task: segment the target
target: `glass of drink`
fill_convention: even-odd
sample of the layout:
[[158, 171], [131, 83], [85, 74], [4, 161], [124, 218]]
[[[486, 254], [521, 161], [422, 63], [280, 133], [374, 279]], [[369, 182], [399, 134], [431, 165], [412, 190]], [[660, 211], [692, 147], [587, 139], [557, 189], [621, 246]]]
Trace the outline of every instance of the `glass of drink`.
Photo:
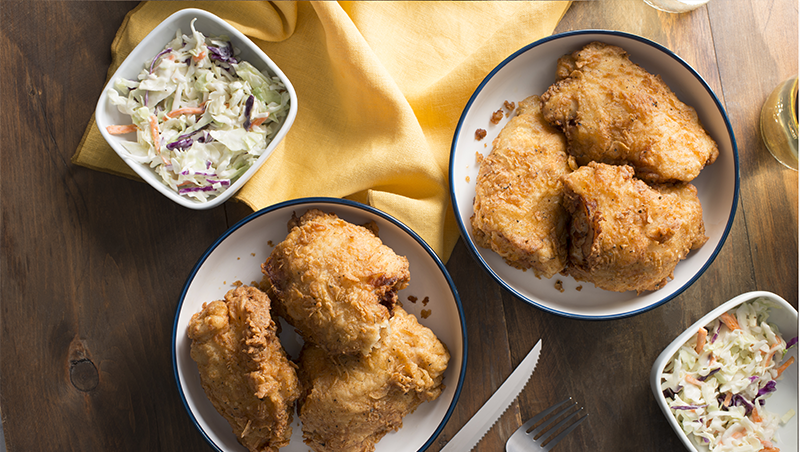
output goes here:
[[763, 141], [770, 152], [778, 161], [787, 167], [796, 171], [798, 170], [798, 77], [794, 76], [778, 85], [768, 97], [762, 108], [760, 118], [760, 128]]
[[684, 13], [695, 9], [706, 4], [710, 0], [643, 0], [648, 4], [658, 10], [671, 13]]

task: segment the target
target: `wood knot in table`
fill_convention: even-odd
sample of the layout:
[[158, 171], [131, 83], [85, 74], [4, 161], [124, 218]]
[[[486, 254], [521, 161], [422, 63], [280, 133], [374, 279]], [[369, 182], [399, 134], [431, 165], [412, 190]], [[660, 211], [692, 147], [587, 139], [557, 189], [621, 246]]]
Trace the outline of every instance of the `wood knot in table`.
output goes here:
[[88, 351], [83, 342], [77, 335], [70, 344], [68, 353], [70, 381], [75, 388], [81, 391], [86, 392], [93, 390], [99, 385], [99, 375], [96, 366], [92, 361]]
[[98, 372], [93, 362], [88, 359], [82, 359], [75, 361], [71, 361], [70, 370], [70, 380], [74, 387], [79, 390], [85, 392], [91, 391], [97, 387], [99, 382], [99, 377]]

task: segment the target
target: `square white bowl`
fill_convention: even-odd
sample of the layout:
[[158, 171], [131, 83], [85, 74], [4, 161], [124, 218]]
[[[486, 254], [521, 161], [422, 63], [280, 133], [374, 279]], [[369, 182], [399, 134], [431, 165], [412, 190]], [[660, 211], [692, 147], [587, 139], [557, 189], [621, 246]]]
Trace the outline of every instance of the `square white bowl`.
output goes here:
[[[264, 163], [287, 133], [293, 123], [297, 113], [297, 96], [293, 86], [285, 75], [269, 57], [247, 37], [222, 19], [204, 10], [191, 8], [178, 11], [163, 21], [144, 38], [126, 58], [105, 86], [98, 101], [95, 114], [96, 123], [102, 135], [118, 155], [145, 181], [168, 198], [185, 207], [198, 210], [211, 209], [225, 202], [243, 186]], [[147, 165], [136, 162], [130, 158], [122, 143], [127, 140], [124, 136], [110, 135], [105, 126], [130, 123], [130, 117], [120, 112], [108, 99], [108, 92], [113, 89], [113, 82], [118, 78], [135, 79], [142, 69], [146, 61], [156, 55], [175, 37], [175, 33], [179, 29], [184, 33], [190, 32], [191, 21], [196, 18], [195, 28], [207, 36], [225, 35], [229, 37], [234, 47], [240, 50], [239, 58], [250, 63], [260, 71], [279, 78], [290, 95], [290, 108], [279, 129], [262, 154], [245, 173], [223, 192], [205, 202], [202, 202], [180, 195], [162, 182], [160, 177]]]
[[[787, 342], [798, 334], [798, 311], [782, 298], [772, 293], [763, 291], [755, 291], [742, 294], [726, 302], [709, 312], [678, 336], [656, 359], [651, 370], [651, 388], [659, 406], [674, 430], [688, 450], [694, 452], [708, 452], [708, 447], [695, 441], [684, 433], [668, 405], [661, 389], [661, 376], [666, 366], [680, 348], [696, 334], [700, 327], [706, 326], [722, 314], [731, 310], [743, 303], [760, 298], [768, 300], [776, 306], [771, 308], [768, 321], [778, 327], [781, 335]], [[793, 364], [786, 369], [778, 382], [776, 391], [766, 398], [765, 409], [780, 416], [792, 408], [798, 413], [798, 364]], [[798, 425], [796, 416], [785, 425], [779, 428], [777, 434], [778, 440], [776, 445], [782, 451], [797, 451], [798, 437]], [[797, 347], [792, 347], [788, 352], [785, 359], [791, 356], [797, 357]]]

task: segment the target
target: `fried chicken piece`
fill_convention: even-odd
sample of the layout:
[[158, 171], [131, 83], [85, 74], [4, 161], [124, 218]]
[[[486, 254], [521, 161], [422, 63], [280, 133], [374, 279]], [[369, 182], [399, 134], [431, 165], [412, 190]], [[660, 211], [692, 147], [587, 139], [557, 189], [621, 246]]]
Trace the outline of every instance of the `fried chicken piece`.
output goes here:
[[634, 177], [634, 170], [628, 166], [616, 166], [592, 162], [564, 177], [565, 196], [564, 203], [572, 218], [570, 228], [570, 258], [567, 270], [576, 280], [591, 282], [601, 289], [620, 292], [635, 290], [639, 293], [663, 287], [673, 275], [674, 267], [692, 250], [700, 248], [706, 241], [702, 210], [695, 187], [687, 183], [650, 186]]
[[290, 231], [286, 239], [275, 247], [262, 267], [263, 273], [268, 277], [277, 301], [278, 313], [297, 329], [304, 339], [320, 345], [330, 353], [367, 354], [373, 348], [389, 325], [391, 310], [397, 299], [397, 292], [407, 286], [410, 280], [408, 260], [385, 245], [370, 229], [350, 223], [335, 216], [313, 209], [298, 218], [294, 216], [289, 225]]
[[299, 367], [302, 395], [298, 403], [298, 412], [302, 423], [304, 442], [313, 450], [319, 452], [372, 452], [377, 442], [386, 434], [402, 427], [403, 418], [424, 402], [437, 399], [444, 389], [443, 378], [450, 356], [446, 347], [430, 329], [419, 324], [415, 316], [396, 306], [391, 321], [391, 331], [368, 356], [341, 355], [331, 356], [320, 347], [306, 342], [301, 353]]
[[561, 57], [557, 64], [556, 82], [542, 95], [542, 108], [545, 119], [563, 131], [568, 139], [568, 150], [581, 166], [593, 161], [615, 164], [628, 164], [634, 167], [637, 177], [649, 182], [692, 181], [706, 165], [715, 161], [719, 153], [717, 145], [701, 125], [694, 108], [681, 102], [658, 75], [652, 75], [629, 60], [628, 54], [621, 48], [594, 41], [578, 51]]
[[537, 277], [550, 278], [565, 267], [567, 256], [567, 218], [561, 202], [563, 189], [560, 178], [571, 171], [567, 155], [564, 135], [543, 120], [538, 96], [531, 96], [520, 102], [517, 115], [509, 120], [493, 142], [493, 150], [482, 160], [476, 184], [476, 192], [473, 203], [474, 211], [471, 221], [475, 243], [480, 246], [495, 251], [511, 266], [521, 269], [532, 269]]
[[270, 314], [270, 301], [267, 295], [254, 287], [240, 286], [228, 292], [223, 299], [204, 304], [202, 310], [192, 316], [187, 331], [188, 336], [192, 341], [190, 355], [197, 364], [203, 389], [216, 410], [228, 421], [240, 443], [252, 452], [273, 452], [289, 444], [292, 431], [291, 425], [294, 402], [301, 396], [295, 366], [290, 362], [277, 336], [277, 327]]

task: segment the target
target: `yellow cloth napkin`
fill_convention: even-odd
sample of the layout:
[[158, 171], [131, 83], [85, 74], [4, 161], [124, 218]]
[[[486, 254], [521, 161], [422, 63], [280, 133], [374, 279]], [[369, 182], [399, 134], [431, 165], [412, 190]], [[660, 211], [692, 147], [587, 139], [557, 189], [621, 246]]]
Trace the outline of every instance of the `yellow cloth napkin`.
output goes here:
[[[187, 7], [202, 8], [226, 20], [249, 37], [285, 72], [298, 94], [298, 113], [293, 126], [275, 152], [235, 197], [256, 210], [281, 201], [312, 196], [341, 197], [363, 202], [394, 216], [418, 233], [445, 262], [460, 235], [450, 201], [448, 172], [451, 141], [462, 110], [476, 87], [497, 64], [521, 47], [551, 34], [570, 2], [435, 2], [145, 2], [128, 14], [113, 43], [109, 77], [140, 40], [170, 14]], [[125, 176], [137, 177], [104, 141], [92, 119], [72, 160], [76, 164]]]

